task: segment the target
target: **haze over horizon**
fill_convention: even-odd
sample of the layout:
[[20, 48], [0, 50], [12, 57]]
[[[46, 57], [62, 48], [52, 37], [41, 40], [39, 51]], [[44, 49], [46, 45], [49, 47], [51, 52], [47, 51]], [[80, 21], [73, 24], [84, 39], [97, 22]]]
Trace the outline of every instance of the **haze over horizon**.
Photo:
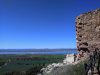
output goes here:
[[0, 21], [0, 49], [41, 49], [48, 48], [52, 49], [59, 48], [76, 48], [76, 37], [75, 22], [75, 18], [79, 15], [86, 12], [100, 8], [100, 0], [90, 1], [92, 0], [83, 0], [85, 1], [77, 0], [0, 0]]

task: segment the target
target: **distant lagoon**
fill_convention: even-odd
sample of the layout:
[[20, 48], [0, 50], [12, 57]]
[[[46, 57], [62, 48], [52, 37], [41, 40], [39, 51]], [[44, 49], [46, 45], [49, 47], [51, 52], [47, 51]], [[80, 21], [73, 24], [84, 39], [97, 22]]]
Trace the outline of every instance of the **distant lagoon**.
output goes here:
[[0, 54], [77, 54], [77, 51], [72, 51], [74, 52], [70, 51], [72, 52], [62, 51], [64, 52], [0, 52]]

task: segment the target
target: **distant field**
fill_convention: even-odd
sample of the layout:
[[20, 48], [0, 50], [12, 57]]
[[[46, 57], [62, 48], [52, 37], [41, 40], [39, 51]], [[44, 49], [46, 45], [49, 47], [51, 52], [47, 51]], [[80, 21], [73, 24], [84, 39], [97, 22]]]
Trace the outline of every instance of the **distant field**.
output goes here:
[[[62, 61], [65, 57], [65, 55], [33, 55], [29, 54], [23, 55], [13, 55], [15, 54], [11, 55], [2, 55], [4, 54], [0, 55], [0, 75], [5, 75], [6, 74], [7, 75], [6, 73], [8, 73], [8, 74], [9, 75], [9, 73], [10, 73], [13, 72], [27, 73], [27, 72], [30, 73], [29, 72], [32, 67], [32, 72], [34, 72], [34, 75], [38, 72], [39, 72], [39, 70], [43, 67], [44, 67], [49, 64], [55, 62], [55, 63], [59, 62], [63, 62]], [[21, 74], [24, 75], [25, 75], [25, 74]], [[27, 74], [28, 75], [30, 74], [28, 74]]]

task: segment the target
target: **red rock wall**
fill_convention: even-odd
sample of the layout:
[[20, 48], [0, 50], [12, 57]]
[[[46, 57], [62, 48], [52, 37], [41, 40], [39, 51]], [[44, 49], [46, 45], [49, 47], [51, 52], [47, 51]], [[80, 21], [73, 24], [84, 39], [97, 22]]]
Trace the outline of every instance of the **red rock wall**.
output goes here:
[[100, 9], [99, 9], [92, 11], [82, 14], [76, 18], [76, 32], [77, 46], [79, 52], [81, 50], [86, 51], [92, 51], [96, 48], [99, 48], [100, 50]]

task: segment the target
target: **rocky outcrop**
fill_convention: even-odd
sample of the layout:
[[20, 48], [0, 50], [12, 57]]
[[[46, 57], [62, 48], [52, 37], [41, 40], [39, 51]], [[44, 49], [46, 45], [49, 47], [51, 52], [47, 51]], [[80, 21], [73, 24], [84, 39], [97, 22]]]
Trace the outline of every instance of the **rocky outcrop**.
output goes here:
[[100, 9], [98, 9], [93, 11], [92, 11], [82, 14], [76, 18], [76, 32], [77, 46], [78, 51], [80, 52], [81, 50], [85, 52], [87, 51], [90, 52], [95, 50], [95, 48], [99, 48], [100, 50]]
[[63, 62], [59, 63], [54, 63], [50, 64], [46, 67], [41, 69], [41, 74], [37, 74], [40, 75], [45, 75], [49, 74], [52, 70], [56, 70], [56, 69], [67, 65], [71, 64], [75, 65], [73, 64], [74, 62], [74, 54], [67, 54], [65, 60], [64, 58]]
[[63, 61], [64, 64], [67, 64], [74, 63], [75, 59], [75, 54], [67, 54], [65, 59]]

